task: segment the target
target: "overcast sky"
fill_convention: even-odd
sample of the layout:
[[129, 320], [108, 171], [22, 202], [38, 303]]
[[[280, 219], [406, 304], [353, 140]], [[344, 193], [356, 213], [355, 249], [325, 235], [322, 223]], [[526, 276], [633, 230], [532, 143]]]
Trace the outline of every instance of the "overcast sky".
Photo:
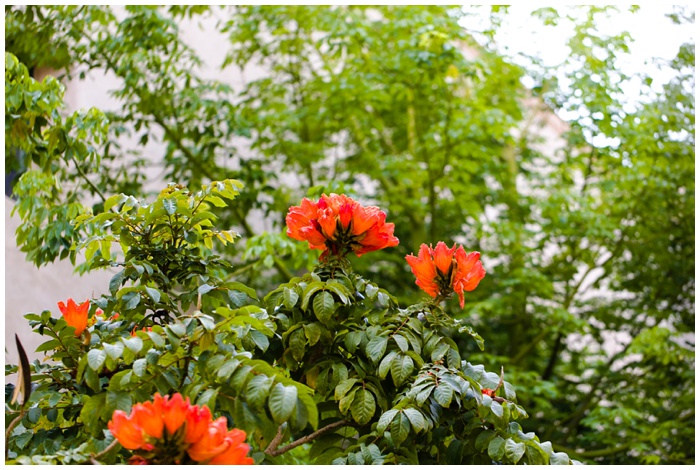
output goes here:
[[[629, 75], [642, 72], [650, 75], [657, 81], [652, 87], [658, 91], [662, 83], [667, 81], [672, 75], [669, 70], [660, 70], [653, 64], [651, 59], [657, 57], [668, 59], [674, 58], [683, 42], [694, 42], [694, 24], [676, 25], [665, 15], [673, 11], [673, 5], [660, 3], [658, 4], [643, 4], [636, 13], [630, 13], [628, 7], [619, 6], [619, 13], [613, 13], [609, 19], [599, 18], [598, 31], [611, 35], [625, 31], [629, 32], [633, 40], [630, 46], [630, 55], [618, 56], [621, 72]], [[540, 57], [546, 65], [554, 66], [563, 63], [569, 51], [565, 44], [566, 40], [571, 34], [571, 29], [564, 22], [557, 26], [543, 26], [540, 20], [531, 16], [531, 12], [544, 6], [526, 2], [526, 5], [512, 5], [495, 39], [500, 48], [506, 55], [513, 56], [520, 52]], [[482, 30], [485, 23], [482, 17], [466, 17], [462, 24], [468, 29]], [[630, 89], [629, 96], [639, 95], [638, 90]], [[558, 7], [564, 17], [568, 6]], [[486, 14], [491, 6], [487, 6], [478, 8]]]

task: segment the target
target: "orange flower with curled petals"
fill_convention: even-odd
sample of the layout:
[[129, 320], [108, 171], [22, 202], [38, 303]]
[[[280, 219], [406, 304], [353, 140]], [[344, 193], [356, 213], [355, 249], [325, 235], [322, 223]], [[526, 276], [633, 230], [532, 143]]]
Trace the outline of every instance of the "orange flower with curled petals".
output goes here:
[[188, 453], [191, 459], [202, 464], [208, 464], [241, 465], [254, 463], [253, 459], [245, 456], [251, 447], [244, 443], [246, 435], [243, 431], [236, 429], [228, 431], [225, 417], [221, 417], [211, 423], [206, 432], [199, 441], [194, 444], [188, 449]]
[[201, 407], [195, 406], [191, 406], [188, 410], [186, 419], [187, 425], [184, 440], [185, 443], [190, 444], [197, 442], [205, 435], [212, 421], [212, 416], [209, 408], [205, 406]]
[[207, 406], [190, 405], [189, 397], [185, 399], [178, 393], [171, 397], [155, 394], [153, 401], [136, 404], [128, 415], [123, 411], [115, 411], [108, 425], [109, 429], [120, 444], [127, 449], [135, 451], [135, 455], [128, 460], [133, 464], [182, 464], [193, 463], [222, 464], [253, 464], [253, 459], [245, 456], [251, 448], [245, 443], [246, 433], [238, 429], [228, 430], [225, 417], [212, 421], [211, 412]]
[[144, 437], [143, 429], [137, 421], [133, 419], [132, 415], [127, 415], [123, 410], [116, 410], [113, 414], [112, 418], [108, 424], [108, 428], [117, 441], [125, 448], [131, 450], [142, 449], [148, 444]]
[[167, 430], [170, 435], [174, 435], [181, 426], [186, 422], [188, 411], [190, 407], [189, 399], [183, 400], [182, 396], [178, 393], [168, 400], [163, 400], [162, 409], [162, 414], [164, 423]]
[[352, 251], [358, 256], [373, 251], [398, 245], [399, 241], [394, 235], [394, 223], [386, 223], [386, 214], [375, 206], [363, 206], [348, 196], [335, 194], [328, 196], [323, 194], [317, 203], [304, 198], [299, 206], [294, 206], [290, 208], [286, 218], [288, 236], [295, 239], [308, 242], [310, 249], [323, 249], [322, 259], [331, 254], [342, 257]]
[[229, 431], [224, 439], [228, 445], [227, 449], [210, 460], [207, 464], [216, 465], [250, 465], [254, 463], [254, 460], [250, 457], [246, 456], [251, 447], [245, 443], [246, 435], [244, 431], [238, 429], [234, 429]]
[[74, 302], [72, 298], [67, 299], [67, 305], [60, 300], [57, 305], [63, 316], [67, 324], [75, 328], [75, 335], [80, 336], [87, 327], [88, 319], [88, 312], [90, 305], [89, 299], [79, 305]]
[[461, 245], [456, 245], [449, 249], [444, 242], [439, 242], [434, 249], [424, 244], [421, 245], [418, 256], [407, 255], [406, 259], [412, 271], [416, 277], [416, 284], [433, 298], [440, 296], [444, 298], [455, 292], [460, 300], [460, 306], [464, 308], [464, 292], [473, 291], [486, 274], [480, 259], [480, 252], [467, 253]]

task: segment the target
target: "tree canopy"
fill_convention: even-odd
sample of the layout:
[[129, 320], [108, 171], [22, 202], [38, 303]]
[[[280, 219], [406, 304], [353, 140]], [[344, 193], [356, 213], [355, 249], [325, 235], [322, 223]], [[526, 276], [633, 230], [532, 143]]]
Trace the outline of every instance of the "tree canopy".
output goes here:
[[[110, 263], [108, 240], [97, 223], [70, 223], [102, 215], [130, 200], [167, 197], [147, 192], [143, 168], [154, 163], [164, 167], [173, 200], [185, 197], [180, 190], [235, 179], [243, 184], [202, 193], [216, 209], [218, 234], [196, 235], [204, 250], [197, 255], [226, 281], [253, 287], [234, 302], [257, 298], [255, 292], [273, 292], [254, 309], [261, 333], [246, 337], [253, 349], [273, 337], [262, 310], [281, 306], [291, 318], [314, 282], [331, 285], [326, 273], [308, 277], [319, 256], [285, 235], [285, 215], [302, 198], [340, 192], [385, 209], [401, 244], [353, 261], [353, 270], [376, 280], [396, 297], [386, 301], [387, 308], [417, 303], [422, 295], [404, 258], [425, 243], [459, 243], [481, 255], [487, 274], [462, 311], [453, 300], [444, 311], [478, 331], [487, 348], [451, 329], [443, 340], [471, 362], [505, 374], [509, 388], [530, 416], [517, 422], [575, 460], [611, 464], [694, 463], [694, 193], [694, 44], [682, 44], [675, 59], [662, 65], [674, 73], [658, 93], [650, 75], [625, 76], [616, 65], [633, 40], [627, 33], [603, 34], [595, 27], [601, 17], [615, 14], [614, 8], [539, 9], [532, 18], [543, 25], [571, 21], [567, 63], [550, 68], [533, 57], [526, 66], [498, 50], [492, 38], [506, 9], [493, 7], [488, 27], [478, 33], [460, 26], [461, 8], [430, 6], [289, 6], [184, 7], [6, 6], [6, 107], [6, 169], [23, 172], [13, 189], [22, 223], [16, 242], [37, 267], [66, 256], [76, 262], [76, 248], [85, 248], [88, 261], [77, 268], [83, 272]], [[263, 70], [241, 87], [208, 78], [200, 59], [182, 35], [179, 24], [206, 20], [226, 51], [223, 71]], [[112, 74], [120, 84], [111, 94], [121, 105], [117, 111], [81, 110], [69, 114], [62, 109], [63, 79], [79, 88], [87, 74], [97, 71]], [[308, 390], [278, 381], [271, 393], [298, 398], [294, 428], [311, 421]], [[415, 413], [397, 412], [379, 422], [402, 442], [410, 429], [422, 430]], [[383, 358], [388, 342], [380, 327], [359, 336], [370, 362]], [[326, 378], [369, 409], [381, 393], [350, 382]], [[406, 350], [398, 339], [389, 368], [396, 388], [410, 374]], [[315, 326], [294, 330], [282, 321], [277, 327], [285, 342], [317, 343]], [[625, 83], [639, 79], [645, 96], [630, 109], [625, 98]], [[350, 275], [335, 297], [341, 303], [346, 289], [366, 293], [372, 284]], [[542, 131], [547, 122], [572, 115], [554, 141]], [[59, 80], [32, 81], [27, 70], [51, 66]], [[324, 317], [334, 299], [330, 294], [312, 302], [317, 316]], [[284, 364], [291, 370], [313, 350], [300, 348]], [[181, 268], [190, 256], [168, 250], [166, 258]], [[694, 21], [694, 14], [679, 9], [670, 16], [677, 23]], [[154, 221], [124, 214], [122, 224], [148, 224]], [[263, 365], [219, 363], [232, 377], [237, 368]], [[124, 255], [139, 244], [121, 238]], [[255, 221], [263, 217], [272, 229], [260, 232]], [[268, 442], [277, 429], [262, 423]], [[414, 336], [423, 332], [421, 322], [412, 326]], [[132, 281], [144, 274], [132, 265]], [[235, 192], [235, 205], [221, 201]], [[160, 296], [148, 291], [151, 301], [159, 305]], [[214, 246], [210, 241], [220, 234], [224, 243]], [[196, 294], [179, 300], [197, 304]], [[215, 374], [216, 363], [200, 373]], [[223, 316], [220, 299], [211, 302]], [[160, 142], [157, 153], [147, 143]]]

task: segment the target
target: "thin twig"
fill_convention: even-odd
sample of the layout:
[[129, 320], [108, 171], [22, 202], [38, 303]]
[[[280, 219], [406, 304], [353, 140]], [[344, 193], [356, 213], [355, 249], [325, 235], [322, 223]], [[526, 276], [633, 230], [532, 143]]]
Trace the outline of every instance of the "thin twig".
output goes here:
[[347, 425], [349, 421], [343, 420], [330, 424], [318, 430], [313, 433], [303, 437], [279, 449], [273, 450], [270, 449], [271, 446], [266, 449], [265, 453], [273, 457], [278, 456], [313, 440], [323, 434], [331, 430]]
[[90, 460], [94, 465], [99, 465], [101, 464], [97, 460], [103, 457], [112, 450], [120, 443], [117, 439], [114, 439], [107, 447], [98, 453], [96, 454], [92, 454]]
[[101, 198], [102, 202], [106, 202], [106, 198], [102, 192], [97, 187], [88, 177], [84, 172], [75, 158], [76, 157], [71, 157], [71, 159], [75, 165], [77, 170], [79, 174], [87, 183], [96, 194]]

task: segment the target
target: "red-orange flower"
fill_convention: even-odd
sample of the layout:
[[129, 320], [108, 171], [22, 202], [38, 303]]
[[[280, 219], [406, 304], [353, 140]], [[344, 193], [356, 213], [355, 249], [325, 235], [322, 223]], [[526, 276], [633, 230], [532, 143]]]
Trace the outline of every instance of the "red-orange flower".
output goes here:
[[67, 324], [74, 327], [76, 336], [80, 336], [87, 327], [88, 319], [88, 312], [90, 305], [89, 299], [79, 305], [74, 302], [72, 298], [67, 299], [67, 306], [63, 301], [58, 302], [58, 307], [62, 314]]
[[190, 457], [197, 462], [204, 464], [253, 464], [253, 459], [245, 456], [251, 447], [245, 443], [246, 433], [238, 429], [228, 430], [225, 418], [221, 417], [210, 424], [206, 432], [199, 441], [193, 444], [188, 450]]
[[286, 219], [288, 236], [297, 240], [309, 242], [309, 248], [325, 250], [322, 257], [332, 254], [342, 256], [352, 251], [358, 256], [373, 251], [398, 245], [399, 241], [393, 234], [394, 224], [385, 222], [387, 215], [376, 206], [364, 207], [348, 196], [335, 194], [328, 196], [323, 194], [317, 203], [306, 198], [302, 199], [300, 206], [294, 206], [289, 209]]
[[178, 393], [172, 397], [155, 395], [153, 401], [136, 404], [128, 415], [123, 411], [117, 410], [108, 424], [108, 428], [123, 447], [138, 453], [129, 460], [134, 464], [146, 464], [150, 463], [165, 464], [179, 464], [196, 462], [210, 464], [253, 464], [253, 459], [246, 456], [250, 448], [245, 442], [246, 433], [238, 429], [228, 430], [225, 417], [212, 422], [212, 414], [207, 406], [190, 405], [189, 397], [185, 399]]
[[423, 290], [433, 297], [440, 295], [446, 297], [453, 292], [457, 293], [460, 300], [460, 306], [464, 308], [464, 292], [473, 291], [486, 274], [480, 259], [480, 252], [467, 253], [461, 245], [455, 245], [450, 250], [444, 242], [439, 242], [435, 249], [424, 244], [421, 245], [418, 256], [408, 255], [406, 259], [417, 279], [416, 284]]

